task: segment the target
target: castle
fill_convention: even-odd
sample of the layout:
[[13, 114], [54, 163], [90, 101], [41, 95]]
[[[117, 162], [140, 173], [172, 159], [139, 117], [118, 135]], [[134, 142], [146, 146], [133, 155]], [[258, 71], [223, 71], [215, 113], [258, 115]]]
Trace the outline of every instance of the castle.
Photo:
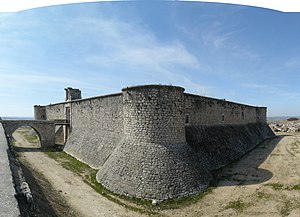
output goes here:
[[121, 93], [82, 99], [80, 89], [66, 88], [66, 98], [65, 102], [43, 106], [35, 105], [34, 110], [35, 120], [50, 120], [65, 119], [69, 121], [69, 127], [65, 126], [56, 129], [56, 134], [64, 136], [65, 145], [64, 151], [94, 168], [99, 169], [97, 176], [97, 181], [110, 190], [116, 193], [140, 198], [162, 200], [182, 197], [203, 191], [209, 184], [212, 178], [210, 171], [221, 167], [240, 157], [264, 140], [275, 136], [266, 123], [266, 107], [256, 107], [207, 97], [184, 93], [184, 88], [176, 86], [158, 85], [144, 85], [123, 88]]

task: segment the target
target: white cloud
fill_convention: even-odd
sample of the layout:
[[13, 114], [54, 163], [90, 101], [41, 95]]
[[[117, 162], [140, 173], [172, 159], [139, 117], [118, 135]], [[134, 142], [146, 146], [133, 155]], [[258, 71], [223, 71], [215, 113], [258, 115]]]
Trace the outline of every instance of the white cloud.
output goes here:
[[208, 92], [211, 88], [203, 85], [199, 85], [189, 79], [188, 79], [190, 71], [196, 71], [200, 73], [201, 70], [204, 66], [181, 42], [177, 40], [161, 43], [151, 31], [136, 24], [129, 24], [121, 21], [102, 19], [82, 19], [76, 26], [72, 25], [78, 36], [82, 34], [83, 25], [92, 26], [97, 28], [88, 29], [89, 33], [89, 37], [98, 37], [98, 46], [102, 49], [98, 52], [94, 52], [85, 57], [85, 61], [90, 64], [100, 67], [113, 68], [120, 68], [129, 69], [133, 71], [139, 71], [147, 76], [147, 74], [151, 74], [152, 77], [155, 77], [157, 82], [189, 86], [192, 92]]

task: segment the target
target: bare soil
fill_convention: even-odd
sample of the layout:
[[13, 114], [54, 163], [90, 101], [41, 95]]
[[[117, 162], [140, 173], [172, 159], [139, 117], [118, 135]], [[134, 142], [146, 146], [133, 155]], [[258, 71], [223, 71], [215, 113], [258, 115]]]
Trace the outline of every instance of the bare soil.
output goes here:
[[101, 216], [105, 217], [118, 216], [126, 216], [131, 217], [143, 215], [129, 210], [107, 199], [96, 192], [82, 180], [82, 178], [72, 172], [65, 169], [59, 163], [45, 155], [37, 144], [35, 147], [28, 142], [22, 133], [16, 131], [13, 135], [16, 141], [15, 145], [18, 152], [19, 159], [23, 165], [23, 171], [33, 193], [34, 199], [38, 206], [40, 211], [40, 216], [44, 217], [48, 216], [75, 217], [73, 216], [92, 217]]
[[207, 195], [200, 201], [187, 207], [176, 210], [166, 210], [162, 212], [168, 216], [227, 216], [262, 216], [266, 217], [287, 216], [292, 216], [296, 217], [300, 216], [300, 134], [296, 135], [286, 135], [282, 134], [275, 138], [264, 142], [241, 159], [229, 165], [217, 172], [218, 182], [214, 184], [216, 188], [211, 193]]
[[[283, 216], [300, 217], [300, 134], [288, 135], [280, 134], [275, 138], [264, 142], [247, 154], [241, 159], [215, 172], [215, 179], [213, 191], [207, 194], [200, 200], [190, 205], [178, 206], [181, 208], [173, 209], [159, 210], [159, 215], [172, 217], [181, 216], [268, 216], [272, 217]], [[109, 200], [96, 192], [89, 186], [77, 175], [63, 168], [60, 164], [43, 153], [37, 146], [33, 147], [24, 137], [21, 133], [16, 132], [14, 135], [17, 141], [16, 146], [22, 147], [18, 150], [19, 157], [25, 168], [25, 172], [34, 181], [28, 181], [32, 186], [33, 192], [37, 199], [40, 203], [41, 209], [48, 209], [48, 213], [40, 216], [143, 216], [141, 214], [127, 209]]]

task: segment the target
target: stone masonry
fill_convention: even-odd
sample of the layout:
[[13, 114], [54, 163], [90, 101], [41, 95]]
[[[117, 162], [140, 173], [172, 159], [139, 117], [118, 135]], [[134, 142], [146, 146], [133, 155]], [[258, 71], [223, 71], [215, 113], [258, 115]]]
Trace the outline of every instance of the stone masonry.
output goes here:
[[144, 85], [124, 88], [121, 93], [84, 99], [77, 99], [46, 106], [35, 106], [35, 118], [44, 120], [67, 119], [70, 123], [70, 135], [65, 145], [65, 151], [76, 158], [100, 170], [97, 174], [97, 180], [110, 190], [119, 194], [133, 196], [140, 198], [163, 200], [173, 198], [177, 198], [203, 191], [208, 186], [212, 176], [210, 171], [227, 164], [238, 158], [264, 140], [274, 135], [266, 123], [266, 107], [257, 107], [185, 93], [182, 87], [159, 85]]

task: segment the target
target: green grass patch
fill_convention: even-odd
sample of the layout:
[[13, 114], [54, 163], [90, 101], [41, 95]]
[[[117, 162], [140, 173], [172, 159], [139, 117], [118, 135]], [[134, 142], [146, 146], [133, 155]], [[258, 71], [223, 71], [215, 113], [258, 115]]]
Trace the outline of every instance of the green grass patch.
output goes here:
[[186, 197], [181, 198], [177, 199], [171, 199], [163, 201], [159, 205], [161, 209], [174, 209], [190, 205], [199, 201], [205, 197], [207, 195], [213, 192], [214, 187], [209, 187], [204, 191], [200, 193]]
[[156, 208], [152, 206], [151, 201], [139, 199], [138, 198], [128, 197], [121, 195], [116, 194], [110, 191], [103, 186], [99, 183], [98, 183], [96, 179], [96, 175], [98, 171], [90, 167], [86, 164], [78, 160], [64, 152], [60, 151], [61, 152], [45, 152], [46, 155], [60, 163], [65, 169], [69, 170], [82, 177], [83, 181], [92, 187], [94, 190], [108, 199], [116, 203], [133, 211], [145, 214], [152, 215], [158, 215]]
[[45, 152], [45, 154], [57, 161], [65, 168], [72, 171], [77, 174], [80, 175], [89, 175], [93, 173], [97, 172], [97, 170], [93, 169], [84, 163], [78, 160], [73, 157], [62, 151], [57, 151], [55, 152]]
[[89, 185], [96, 191], [108, 199], [122, 206], [134, 211], [150, 215], [159, 215], [158, 211], [164, 209], [173, 209], [183, 207], [189, 205], [198, 201], [202, 199], [206, 195], [212, 192], [213, 188], [211, 187], [205, 191], [194, 195], [178, 199], [173, 199], [167, 200], [160, 202], [158, 206], [153, 206], [151, 200], [147, 200], [121, 195], [116, 194], [108, 190], [104, 186], [97, 182], [96, 177], [98, 170], [93, 169], [86, 164], [78, 160], [73, 157], [62, 151], [58, 152], [52, 152], [48, 151], [50, 152], [45, 152], [46, 155], [60, 163], [63, 167], [73, 172], [78, 175], [82, 176], [83, 180]]
[[270, 199], [272, 196], [273, 195], [262, 192], [257, 192], [256, 195], [257, 198], [262, 199]]
[[283, 217], [288, 216], [289, 216], [290, 212], [295, 209], [299, 209], [300, 207], [300, 202], [296, 200], [285, 200], [283, 203], [283, 205], [280, 210], [280, 213]]
[[235, 201], [230, 201], [225, 207], [225, 209], [233, 209], [239, 212], [241, 212], [245, 209], [250, 206], [250, 204], [242, 202], [243, 201], [237, 200]]
[[281, 183], [268, 183], [263, 185], [272, 187], [272, 189], [277, 191], [280, 190], [284, 190], [287, 188]]
[[33, 143], [37, 143], [38, 141], [38, 136], [34, 135], [30, 135], [26, 134], [24, 135], [28, 142]]
[[297, 185], [290, 186], [290, 190], [300, 190], [300, 184], [295, 184]]
[[280, 183], [267, 183], [269, 184], [265, 184], [265, 186], [270, 186], [274, 189], [272, 190], [300, 190], [300, 184], [292, 185], [284, 185]]

